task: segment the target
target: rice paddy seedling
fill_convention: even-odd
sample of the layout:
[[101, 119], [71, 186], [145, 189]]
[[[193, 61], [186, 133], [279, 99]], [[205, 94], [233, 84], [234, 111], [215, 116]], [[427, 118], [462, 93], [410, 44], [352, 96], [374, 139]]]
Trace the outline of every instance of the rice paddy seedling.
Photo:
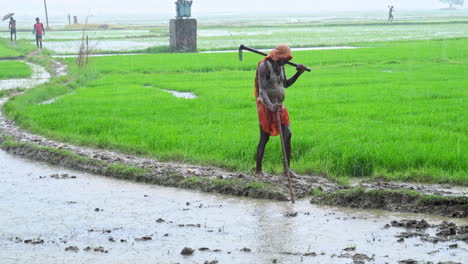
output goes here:
[[[312, 73], [305, 73], [292, 88], [288, 88], [285, 103], [290, 113], [293, 136], [293, 158], [291, 167], [300, 173], [320, 173], [340, 178], [374, 176], [398, 180], [467, 184], [466, 123], [465, 118], [468, 63], [468, 39], [459, 39], [400, 42], [368, 43], [366, 48], [349, 50], [302, 51], [294, 53], [294, 61], [313, 67]], [[256, 65], [261, 58], [253, 54], [247, 54], [245, 62], [239, 62], [235, 53], [215, 54], [166, 54], [93, 58], [86, 75], [82, 75], [75, 93], [67, 94], [70, 90], [57, 85], [34, 89], [8, 103], [4, 108], [7, 114], [28, 129], [54, 138], [79, 144], [112, 149], [149, 156], [164, 160], [179, 160], [201, 164], [212, 164], [239, 171], [252, 171], [259, 130], [253, 91], [253, 84]], [[267, 146], [264, 165], [267, 172], [280, 172], [283, 166], [279, 138], [273, 138]], [[178, 98], [163, 90], [193, 92], [198, 98], [189, 100]], [[55, 103], [43, 105], [39, 102], [64, 94]], [[288, 68], [288, 76], [295, 70]]]
[[31, 68], [26, 64], [24, 62], [18, 61], [0, 61], [0, 80], [4, 79], [21, 78], [26, 78], [31, 76], [32, 72]]

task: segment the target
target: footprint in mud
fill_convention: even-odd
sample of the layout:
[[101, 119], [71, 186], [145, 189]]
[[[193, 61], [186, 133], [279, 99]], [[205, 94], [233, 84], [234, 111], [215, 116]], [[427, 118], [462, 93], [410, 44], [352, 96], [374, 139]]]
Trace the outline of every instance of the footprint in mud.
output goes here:
[[[283, 251], [285, 252], [281, 252], [279, 253], [285, 255], [302, 256], [314, 256], [314, 257], [318, 255], [314, 252], [308, 252], [304, 253], [298, 252], [291, 252]], [[322, 253], [321, 255], [323, 255]], [[335, 255], [336, 257], [336, 254]]]
[[137, 238], [134, 240], [140, 242], [143, 241], [147, 241], [152, 240], [152, 235], [150, 236], [145, 236], [138, 238]]
[[240, 250], [240, 251], [250, 253], [252, 250], [249, 248], [245, 247]]
[[298, 213], [299, 212], [289, 212], [284, 215], [287, 217], [297, 217]]
[[[57, 179], [76, 179], [77, 177], [78, 176], [71, 175], [64, 173], [66, 174], [53, 174], [49, 176], [50, 178]], [[47, 177], [43, 176], [40, 176], [41, 177], [38, 177], [42, 179]]]
[[29, 244], [33, 245], [42, 244], [44, 243], [44, 240], [39, 238], [35, 238], [37, 239], [27, 239], [23, 241], [25, 244]]
[[188, 256], [193, 254], [194, 252], [194, 250], [192, 248], [188, 247], [184, 247], [182, 251], [180, 253], [181, 255]]
[[88, 246], [82, 250], [85, 250], [83, 251], [89, 252], [91, 251], [103, 253], [108, 253], [108, 250], [105, 250], [104, 247], [100, 246], [98, 247], [94, 247]]
[[[103, 234], [110, 233], [113, 231], [109, 229], [89, 229], [86, 231], [91, 232], [99, 232]], [[115, 228], [112, 230], [117, 230], [122, 228]]]
[[201, 228], [201, 224], [178, 224], [178, 227], [188, 227]]
[[79, 250], [80, 249], [76, 246], [69, 246], [65, 248], [65, 252], [66, 251], [78, 252]]

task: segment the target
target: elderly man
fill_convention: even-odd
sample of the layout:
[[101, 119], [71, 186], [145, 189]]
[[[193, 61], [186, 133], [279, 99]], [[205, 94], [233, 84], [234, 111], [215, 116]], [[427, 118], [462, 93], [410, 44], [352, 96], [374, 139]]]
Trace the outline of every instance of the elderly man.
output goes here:
[[[296, 69], [297, 71], [291, 78], [287, 79], [285, 74], [284, 65], [293, 58], [290, 48], [284, 44], [280, 44], [274, 49], [262, 60], [258, 64], [255, 81], [255, 94], [260, 126], [260, 138], [257, 149], [256, 160], [256, 173], [257, 177], [265, 177], [262, 168], [262, 164], [265, 147], [271, 136], [275, 136], [279, 134], [281, 129], [284, 137], [288, 167], [291, 159], [291, 135], [289, 117], [287, 110], [282, 104], [285, 98], [285, 89], [294, 84], [300, 75], [304, 72], [306, 67], [300, 63]], [[281, 128], [278, 127], [276, 114], [279, 110], [281, 122]], [[289, 174], [293, 177], [297, 177], [290, 169]], [[286, 167], [283, 174], [287, 175]]]

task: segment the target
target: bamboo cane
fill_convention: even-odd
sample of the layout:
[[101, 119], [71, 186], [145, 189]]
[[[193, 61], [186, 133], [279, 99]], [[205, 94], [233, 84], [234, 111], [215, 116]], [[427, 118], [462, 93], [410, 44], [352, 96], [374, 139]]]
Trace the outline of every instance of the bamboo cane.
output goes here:
[[280, 133], [281, 142], [284, 161], [284, 168], [285, 168], [288, 179], [288, 187], [291, 199], [291, 201], [294, 205], [295, 201], [295, 199], [294, 194], [292, 188], [292, 182], [291, 178], [290, 173], [286, 151], [284, 139], [283, 134], [283, 130], [282, 132], [281, 125], [280, 113], [278, 110], [276, 113], [276, 117]]

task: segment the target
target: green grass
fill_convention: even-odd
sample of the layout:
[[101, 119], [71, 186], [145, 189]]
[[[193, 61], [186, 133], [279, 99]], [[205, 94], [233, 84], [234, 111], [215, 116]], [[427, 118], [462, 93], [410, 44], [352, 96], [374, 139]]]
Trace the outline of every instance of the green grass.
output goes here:
[[[465, 116], [468, 79], [468, 39], [375, 43], [368, 43], [367, 48], [350, 50], [304, 51], [294, 53], [294, 61], [306, 64], [313, 68], [313, 73], [305, 73], [293, 87], [288, 89], [285, 103], [289, 109], [293, 134], [293, 158], [291, 166], [299, 173], [320, 173], [336, 177], [363, 176], [375, 176], [398, 180], [467, 184], [466, 124]], [[70, 88], [57, 84], [30, 91], [6, 104], [6, 113], [20, 124], [34, 132], [78, 144], [121, 150], [125, 152], [141, 154], [165, 160], [180, 160], [202, 164], [212, 164], [240, 171], [251, 171], [254, 166], [254, 157], [258, 136], [258, 123], [253, 94], [253, 81], [258, 55], [245, 54], [245, 62], [239, 62], [236, 53], [220, 54], [167, 54], [94, 58], [87, 73], [71, 86], [77, 92], [61, 97], [55, 104], [37, 105], [42, 101], [70, 92]], [[279, 138], [275, 137], [268, 144], [264, 163], [267, 172], [281, 172], [282, 158]], [[194, 100], [179, 99], [160, 89], [194, 92], [199, 97]], [[294, 71], [288, 66], [288, 75]]]
[[16, 57], [23, 56], [33, 51], [35, 46], [32, 45], [28, 42], [24, 40], [19, 40], [17, 41], [15, 46], [11, 45], [10, 41], [11, 40], [7, 39], [0, 38], [0, 58], [12, 58]]
[[16, 57], [22, 55], [12, 47], [10, 45], [6, 39], [0, 39], [0, 57]]
[[32, 75], [32, 71], [30, 67], [28, 65], [23, 62], [19, 61], [0, 61], [0, 80], [4, 79], [21, 78], [27, 78], [31, 76]]

